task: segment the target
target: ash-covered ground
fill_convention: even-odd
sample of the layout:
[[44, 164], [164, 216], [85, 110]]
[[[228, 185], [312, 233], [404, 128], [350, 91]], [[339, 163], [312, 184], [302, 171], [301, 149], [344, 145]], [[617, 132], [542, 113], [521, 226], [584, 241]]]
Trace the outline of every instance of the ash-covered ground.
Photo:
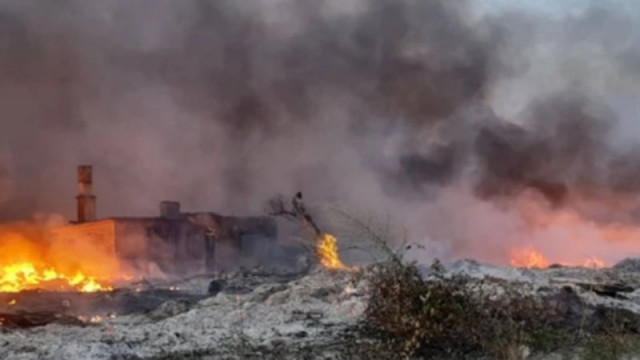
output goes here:
[[[129, 302], [128, 313], [112, 317], [106, 311], [100, 323], [56, 323], [28, 328], [4, 327], [0, 336], [0, 359], [232, 359], [236, 358], [311, 359], [335, 359], [358, 358], [357, 344], [373, 340], [362, 336], [356, 331], [365, 311], [369, 292], [369, 276], [377, 271], [375, 265], [348, 271], [331, 271], [318, 267], [305, 274], [279, 274], [255, 271], [246, 271], [212, 277], [199, 277], [172, 284], [171, 297], [164, 291], [146, 289], [140, 292], [154, 305], [149, 307]], [[544, 297], [555, 296], [566, 305], [589, 309], [595, 314], [601, 308], [620, 309], [640, 315], [640, 261], [630, 260], [607, 269], [557, 267], [546, 269], [524, 269], [486, 265], [468, 259], [442, 263], [444, 277], [460, 275], [487, 280], [487, 284], [504, 284], [524, 294]], [[534, 354], [524, 348], [521, 358], [544, 359], [561, 358], [556, 354]], [[433, 268], [424, 268], [424, 277], [433, 277]], [[76, 301], [62, 305], [71, 314]], [[60, 297], [56, 297], [49, 306], [58, 310]], [[110, 294], [112, 303], [117, 295]]]
[[334, 272], [318, 269], [303, 277], [292, 277], [250, 273], [238, 273], [226, 278], [221, 292], [192, 303], [191, 299], [207, 294], [211, 279], [199, 278], [182, 283], [175, 292], [185, 295], [167, 301], [152, 311], [109, 318], [100, 323], [81, 326], [58, 324], [19, 330], [5, 330], [0, 336], [0, 359], [142, 359], [187, 356], [214, 358], [250, 355], [259, 357], [263, 355], [298, 357], [304, 351], [313, 353], [320, 352], [329, 354], [338, 349], [333, 343], [343, 340], [348, 327], [356, 324], [365, 307], [366, 285], [352, 272]]

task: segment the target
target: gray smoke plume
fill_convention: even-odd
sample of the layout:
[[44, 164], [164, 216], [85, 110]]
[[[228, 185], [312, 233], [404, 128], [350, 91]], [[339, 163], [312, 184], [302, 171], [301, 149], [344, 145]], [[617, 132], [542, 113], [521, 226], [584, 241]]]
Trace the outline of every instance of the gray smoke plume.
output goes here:
[[[454, 253], [468, 255], [485, 246], [493, 231], [518, 233], [520, 221], [509, 205], [523, 193], [535, 191], [557, 208], [569, 208], [599, 221], [605, 218], [591, 206], [576, 206], [578, 200], [631, 196], [640, 188], [637, 139], [637, 104], [640, 45], [637, 35], [638, 7], [621, 8], [604, 4], [551, 16], [533, 9], [497, 5], [489, 11], [470, 1], [400, 0], [261, 0], [257, 1], [167, 0], [50, 1], [2, 0], [0, 10], [0, 219], [24, 218], [35, 212], [60, 212], [72, 218], [75, 170], [77, 163], [94, 164], [100, 216], [155, 214], [157, 203], [169, 197], [183, 202], [184, 209], [257, 214], [271, 195], [301, 191], [310, 199], [376, 209], [400, 219], [415, 239], [441, 242]], [[606, 222], [634, 221], [627, 215], [635, 203], [606, 218]], [[487, 247], [506, 248], [501, 241]]]

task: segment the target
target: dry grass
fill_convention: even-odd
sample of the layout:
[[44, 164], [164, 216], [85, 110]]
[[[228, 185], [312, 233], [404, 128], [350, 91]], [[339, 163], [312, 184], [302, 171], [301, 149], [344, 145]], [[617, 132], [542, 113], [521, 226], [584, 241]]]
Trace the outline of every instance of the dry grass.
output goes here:
[[459, 359], [470, 358], [484, 358], [513, 360], [526, 358], [527, 354], [570, 353], [587, 360], [607, 359], [621, 359], [640, 354], [640, 316], [627, 310], [589, 306], [581, 302], [575, 293], [559, 294], [545, 297], [520, 294], [514, 284], [490, 279], [480, 280], [461, 276], [445, 277], [436, 270], [426, 279], [415, 265], [388, 263], [379, 266], [371, 277], [371, 291], [363, 322], [362, 334], [378, 340], [378, 349], [397, 354], [397, 358]]
[[515, 359], [520, 357], [525, 349], [540, 342], [542, 334], [553, 335], [554, 340], [561, 335], [553, 329], [562, 315], [543, 302], [502, 289], [502, 295], [495, 297], [495, 292], [487, 290], [485, 282], [462, 277], [424, 279], [414, 265], [388, 265], [380, 268], [372, 280], [372, 290], [365, 316], [365, 323], [380, 339], [405, 357], [416, 356], [436, 357], [441, 356], [458, 357], [486, 355], [499, 359]]
[[355, 235], [349, 239], [361, 242], [351, 246], [360, 247], [374, 258], [382, 261], [368, 275], [371, 289], [363, 320], [354, 339], [343, 339], [344, 359], [409, 358], [448, 359], [503, 359], [508, 360], [525, 359], [530, 352], [540, 354], [570, 352], [588, 360], [622, 358], [626, 355], [640, 353], [640, 316], [629, 312], [607, 309], [593, 309], [582, 303], [575, 293], [559, 293], [555, 298], [521, 294], [513, 284], [490, 279], [480, 280], [460, 276], [444, 277], [436, 265], [432, 270], [432, 275], [425, 279], [416, 265], [405, 261], [405, 252], [411, 248], [402, 232], [395, 231], [388, 221], [377, 221], [372, 217], [364, 219], [340, 208], [333, 208], [331, 212], [336, 215], [342, 228]]

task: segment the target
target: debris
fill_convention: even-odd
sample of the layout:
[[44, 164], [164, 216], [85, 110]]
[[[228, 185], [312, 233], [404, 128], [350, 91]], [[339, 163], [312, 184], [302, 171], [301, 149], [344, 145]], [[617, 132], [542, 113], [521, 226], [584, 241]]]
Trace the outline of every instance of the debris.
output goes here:
[[308, 335], [309, 334], [305, 331], [300, 331], [293, 334], [293, 336], [297, 338], [306, 338]]
[[208, 290], [207, 290], [209, 295], [213, 296], [217, 295], [220, 291], [222, 291], [225, 285], [225, 281], [216, 279], [217, 280], [213, 280], [209, 283]]
[[594, 292], [598, 295], [603, 296], [615, 298], [627, 298], [619, 293], [630, 293], [636, 290], [632, 287], [621, 284], [598, 284], [580, 283], [575, 284], [585, 290]]
[[305, 229], [306, 229], [313, 234], [314, 238], [322, 235], [323, 233], [319, 228], [317, 224], [313, 219], [304, 206], [302, 193], [298, 191], [291, 201], [291, 208], [287, 207], [282, 196], [276, 197], [269, 201], [269, 215], [272, 216], [282, 217], [291, 220], [297, 220], [301, 221]]
[[75, 317], [53, 312], [25, 312], [21, 311], [16, 313], [0, 313], [0, 325], [4, 328], [14, 329], [21, 328], [31, 328], [55, 323], [69, 325], [83, 326], [85, 323]]
[[175, 316], [184, 312], [189, 311], [193, 304], [185, 300], [171, 300], [166, 302], [165, 302], [149, 314], [149, 317], [154, 320], [160, 320]]
[[[374, 337], [359, 329], [371, 290], [370, 278], [380, 267], [373, 266], [360, 269], [362, 276], [317, 268], [306, 274], [270, 273], [266, 268], [205, 276], [170, 284], [181, 289], [198, 288], [200, 293], [164, 290], [157, 285], [152, 289], [139, 292], [124, 290], [98, 294], [54, 294], [38, 292], [0, 295], [0, 313], [10, 315], [1, 317], [4, 345], [0, 345], [0, 358], [48, 358], [55, 353], [65, 354], [65, 358], [101, 359], [120, 358], [152, 359], [163, 358], [188, 358], [193, 354], [205, 354], [211, 358], [232, 358], [237, 346], [227, 346], [228, 342], [241, 340], [245, 353], [258, 358], [294, 359], [303, 358], [337, 358], [352, 351], [350, 358], [358, 358], [357, 346], [375, 346]], [[441, 261], [432, 269], [423, 269], [421, 274], [427, 278], [463, 275], [472, 278], [487, 291], [505, 289], [541, 300], [563, 317], [557, 325], [565, 329], [584, 330], [605, 328], [612, 319], [629, 331], [635, 330], [633, 320], [640, 311], [634, 289], [640, 287], [640, 281], [610, 269], [561, 268], [540, 270], [504, 268], [467, 261], [451, 262]], [[129, 315], [120, 313], [115, 318], [102, 314], [101, 324], [91, 323], [92, 313], [87, 312], [86, 324], [70, 314], [98, 303], [110, 310], [116, 305]], [[529, 344], [515, 344], [514, 350], [536, 354], [535, 349], [522, 347]], [[35, 306], [29, 314], [17, 314], [27, 306]], [[212, 283], [219, 288], [215, 296], [208, 293]], [[6, 304], [14, 296], [18, 302], [11, 308]], [[378, 358], [393, 358], [374, 351]], [[616, 293], [616, 298], [596, 293]], [[27, 346], [34, 350], [25, 357]]]
[[615, 265], [614, 264], [613, 269], [620, 271], [633, 272], [640, 272], [640, 258], [626, 258]]

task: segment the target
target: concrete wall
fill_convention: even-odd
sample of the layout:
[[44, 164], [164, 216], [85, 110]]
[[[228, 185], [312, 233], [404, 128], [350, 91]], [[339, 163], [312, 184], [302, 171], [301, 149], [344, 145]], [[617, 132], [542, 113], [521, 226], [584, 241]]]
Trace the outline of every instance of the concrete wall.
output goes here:
[[196, 274], [259, 264], [263, 260], [269, 260], [269, 255], [277, 240], [277, 226], [274, 219], [263, 217], [226, 217], [211, 213], [199, 213], [195, 214], [183, 214], [178, 218], [116, 218], [69, 226], [55, 230], [55, 237], [62, 241], [79, 238], [94, 242], [107, 252], [116, 254], [122, 261], [140, 271], [152, 276], [160, 273], [182, 275]]
[[[92, 243], [94, 248], [99, 251], [103, 251], [107, 254], [113, 254], [116, 252], [115, 235], [115, 222], [111, 220], [102, 220], [100, 221], [66, 226], [50, 230], [50, 236], [53, 241], [87, 241]], [[90, 254], [81, 254], [83, 255], [90, 256]]]
[[115, 219], [116, 225], [116, 247], [118, 255], [124, 260], [144, 271], [153, 272], [152, 268], [156, 266], [161, 271], [165, 273], [185, 275], [195, 273], [201, 273], [206, 271], [207, 250], [205, 244], [205, 230], [183, 220], [170, 220], [159, 218], [150, 218], [148, 219]]

